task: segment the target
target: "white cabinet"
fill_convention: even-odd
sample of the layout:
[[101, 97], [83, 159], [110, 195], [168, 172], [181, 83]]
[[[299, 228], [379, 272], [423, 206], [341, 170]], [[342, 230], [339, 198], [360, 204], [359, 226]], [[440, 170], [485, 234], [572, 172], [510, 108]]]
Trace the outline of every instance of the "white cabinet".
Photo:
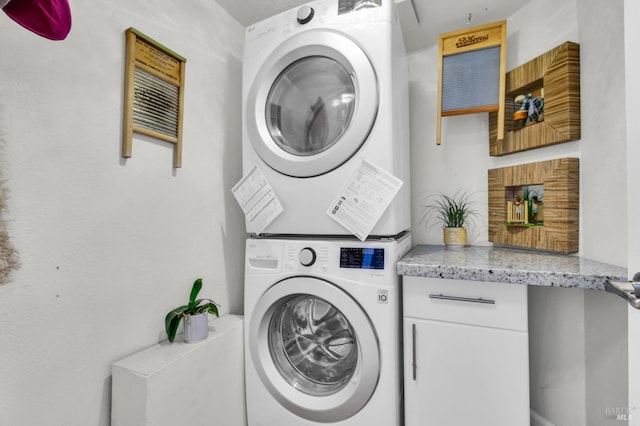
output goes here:
[[404, 295], [404, 358], [405, 426], [498, 426], [529, 425], [529, 374], [528, 351], [527, 286], [520, 285], [410, 277], [403, 277]]

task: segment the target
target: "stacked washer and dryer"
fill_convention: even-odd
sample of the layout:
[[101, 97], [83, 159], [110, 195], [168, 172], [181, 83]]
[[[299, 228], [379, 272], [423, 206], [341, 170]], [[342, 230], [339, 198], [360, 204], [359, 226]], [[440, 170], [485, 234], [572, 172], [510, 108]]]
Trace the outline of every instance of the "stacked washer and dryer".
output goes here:
[[[392, 0], [319, 0], [274, 16], [249, 27], [246, 33], [243, 79], [243, 173], [259, 168], [284, 209], [259, 236], [254, 234], [247, 240], [245, 266], [245, 363], [248, 426], [375, 425], [398, 426], [402, 425], [402, 378], [400, 348], [400, 285], [395, 269], [396, 261], [410, 249], [409, 152], [408, 94], [406, 51]], [[364, 160], [399, 178], [404, 183], [365, 241], [358, 240], [326, 213], [343, 186], [360, 168]], [[247, 220], [247, 232], [254, 232]]]

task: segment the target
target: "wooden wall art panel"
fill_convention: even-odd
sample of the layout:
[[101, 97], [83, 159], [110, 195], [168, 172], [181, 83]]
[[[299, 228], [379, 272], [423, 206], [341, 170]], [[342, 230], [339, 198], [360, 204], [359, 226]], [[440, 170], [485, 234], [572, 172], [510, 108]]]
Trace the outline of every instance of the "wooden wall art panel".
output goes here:
[[[563, 158], [559, 159], [488, 170], [488, 195], [489, 241], [498, 244], [565, 253], [573, 253], [579, 251], [579, 158]], [[507, 203], [512, 200], [513, 188], [542, 184], [544, 191], [544, 221], [542, 225], [532, 226], [507, 226]]]
[[[489, 139], [491, 156], [499, 156], [537, 148], [543, 146], [566, 142], [580, 139], [580, 62], [579, 43], [566, 42], [530, 61], [506, 73], [506, 90], [504, 128], [504, 138], [500, 139], [500, 127], [498, 112], [490, 112], [489, 117]], [[517, 108], [514, 99], [519, 95], [524, 95], [543, 90], [544, 106], [543, 121], [519, 128], [512, 118], [514, 112]]]

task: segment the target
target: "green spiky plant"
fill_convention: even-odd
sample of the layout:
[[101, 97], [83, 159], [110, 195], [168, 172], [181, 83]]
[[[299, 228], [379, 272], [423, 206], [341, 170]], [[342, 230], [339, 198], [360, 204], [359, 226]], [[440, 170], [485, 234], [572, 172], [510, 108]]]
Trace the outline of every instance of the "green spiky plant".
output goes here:
[[458, 191], [452, 197], [443, 193], [437, 194], [427, 198], [429, 204], [423, 205], [423, 215], [420, 222], [425, 224], [428, 228], [437, 224], [441, 224], [443, 228], [462, 228], [468, 224], [472, 224], [477, 213], [472, 207], [469, 194], [464, 191]]
[[180, 320], [188, 316], [198, 315], [204, 313], [208, 313], [219, 316], [217, 303], [210, 299], [196, 299], [196, 298], [202, 287], [202, 279], [198, 277], [193, 284], [190, 295], [188, 304], [175, 308], [166, 315], [165, 322], [165, 327], [166, 333], [170, 342], [174, 341], [180, 322]]

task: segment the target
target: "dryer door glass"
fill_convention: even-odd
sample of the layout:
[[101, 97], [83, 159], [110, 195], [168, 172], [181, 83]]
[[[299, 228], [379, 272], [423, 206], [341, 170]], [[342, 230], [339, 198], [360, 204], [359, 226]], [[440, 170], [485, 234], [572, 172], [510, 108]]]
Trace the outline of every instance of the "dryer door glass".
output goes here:
[[271, 136], [279, 147], [290, 154], [303, 156], [314, 155], [326, 150], [336, 143], [346, 131], [352, 119], [354, 111], [355, 87], [350, 75], [346, 68], [334, 59], [320, 56], [311, 56], [299, 60], [290, 65], [277, 77], [267, 97], [266, 112], [266, 121]]
[[245, 76], [243, 125], [244, 129], [243, 144], [250, 144], [245, 149], [252, 149], [268, 167], [283, 175], [295, 177], [314, 177], [333, 171], [351, 159], [367, 141], [376, 120], [380, 101], [377, 75], [365, 51], [351, 39], [332, 30], [310, 30], [301, 32], [286, 39], [265, 57], [263, 62], [253, 74]]
[[347, 319], [337, 308], [321, 298], [305, 294], [301, 294], [284, 300], [271, 319], [269, 327], [269, 349], [275, 365], [283, 377], [290, 385], [307, 394], [317, 396], [329, 395], [339, 391], [352, 377], [356, 369], [358, 358], [357, 338], [353, 328]]

